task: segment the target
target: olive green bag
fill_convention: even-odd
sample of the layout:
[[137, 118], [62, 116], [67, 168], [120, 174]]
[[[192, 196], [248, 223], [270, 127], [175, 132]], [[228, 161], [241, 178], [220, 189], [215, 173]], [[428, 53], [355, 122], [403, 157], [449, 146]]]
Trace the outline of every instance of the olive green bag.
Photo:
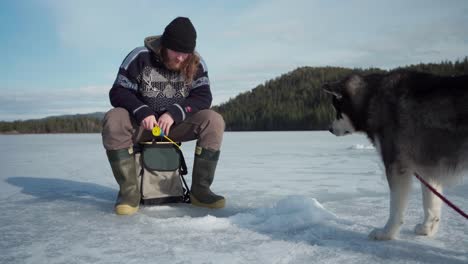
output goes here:
[[166, 142], [147, 142], [140, 144], [141, 147], [139, 155], [137, 154], [136, 159], [140, 169], [139, 175], [139, 179], [141, 195], [141, 203], [145, 205], [159, 205], [169, 203], [189, 202], [189, 190], [183, 176], [187, 174], [187, 167], [181, 150], [176, 145]]

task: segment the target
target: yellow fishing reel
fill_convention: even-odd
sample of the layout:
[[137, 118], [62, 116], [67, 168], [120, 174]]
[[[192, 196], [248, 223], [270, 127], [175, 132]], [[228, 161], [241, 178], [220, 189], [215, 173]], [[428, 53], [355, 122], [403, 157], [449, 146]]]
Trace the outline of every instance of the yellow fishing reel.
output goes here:
[[164, 132], [159, 126], [155, 126], [152, 130], [152, 132], [153, 136], [160, 137], [164, 137], [165, 135], [164, 136]]
[[170, 142], [179, 148], [180, 148], [180, 146], [164, 134], [164, 131], [158, 126], [154, 126], [152, 130], [152, 135], [156, 137], [163, 137]]

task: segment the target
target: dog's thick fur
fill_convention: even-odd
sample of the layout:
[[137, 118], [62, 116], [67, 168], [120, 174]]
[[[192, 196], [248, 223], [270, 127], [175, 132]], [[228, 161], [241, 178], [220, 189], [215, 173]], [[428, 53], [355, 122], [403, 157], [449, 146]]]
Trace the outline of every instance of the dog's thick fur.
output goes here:
[[[336, 111], [336, 118], [329, 131], [338, 136], [356, 132], [364, 132], [376, 148], [382, 159], [390, 190], [390, 214], [386, 225], [381, 229], [375, 229], [368, 236], [373, 239], [382, 240], [394, 239], [402, 226], [412, 175], [417, 172], [441, 193], [442, 186], [456, 179], [461, 179], [461, 175], [468, 167], [468, 75], [455, 77], [444, 77], [423, 73], [400, 70], [384, 74], [374, 74], [365, 76], [351, 75], [338, 82], [324, 85], [323, 89], [333, 95], [333, 104]], [[424, 215], [424, 221], [416, 226], [415, 232], [420, 235], [433, 235], [437, 232], [440, 221], [442, 201], [422, 184]]]

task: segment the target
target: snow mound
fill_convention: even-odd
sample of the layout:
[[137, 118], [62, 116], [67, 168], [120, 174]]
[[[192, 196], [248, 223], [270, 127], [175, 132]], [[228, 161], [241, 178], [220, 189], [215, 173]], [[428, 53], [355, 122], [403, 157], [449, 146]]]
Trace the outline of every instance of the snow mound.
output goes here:
[[318, 224], [325, 224], [331, 220], [337, 220], [337, 217], [332, 213], [328, 211], [315, 199], [302, 196], [289, 196], [276, 202], [272, 207], [266, 208], [259, 208], [250, 213], [242, 213], [229, 217], [233, 224], [255, 230], [264, 232], [281, 233], [287, 233], [296, 230], [306, 229]]

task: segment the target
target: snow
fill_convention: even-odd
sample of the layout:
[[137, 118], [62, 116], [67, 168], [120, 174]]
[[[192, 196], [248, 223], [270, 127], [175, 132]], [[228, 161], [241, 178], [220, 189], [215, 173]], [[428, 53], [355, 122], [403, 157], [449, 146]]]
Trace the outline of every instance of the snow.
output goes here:
[[[185, 204], [141, 208], [136, 215], [129, 217], [116, 216], [112, 211], [118, 187], [113, 177], [102, 146], [100, 134], [42, 135], [0, 135], [1, 158], [0, 163], [0, 263], [261, 263], [468, 263], [468, 221], [444, 204], [440, 231], [434, 238], [414, 235], [413, 228], [423, 217], [420, 184], [414, 180], [408, 208], [400, 236], [395, 241], [371, 241], [366, 237], [372, 229], [384, 225], [388, 215], [388, 188], [377, 153], [364, 136], [355, 135], [338, 138], [326, 132], [226, 132], [213, 190], [227, 197], [227, 208], [216, 210], [198, 208]], [[443, 192], [454, 203], [464, 210], [468, 211], [468, 185], [466, 181]], [[195, 142], [189, 142], [182, 145], [190, 172]]]

